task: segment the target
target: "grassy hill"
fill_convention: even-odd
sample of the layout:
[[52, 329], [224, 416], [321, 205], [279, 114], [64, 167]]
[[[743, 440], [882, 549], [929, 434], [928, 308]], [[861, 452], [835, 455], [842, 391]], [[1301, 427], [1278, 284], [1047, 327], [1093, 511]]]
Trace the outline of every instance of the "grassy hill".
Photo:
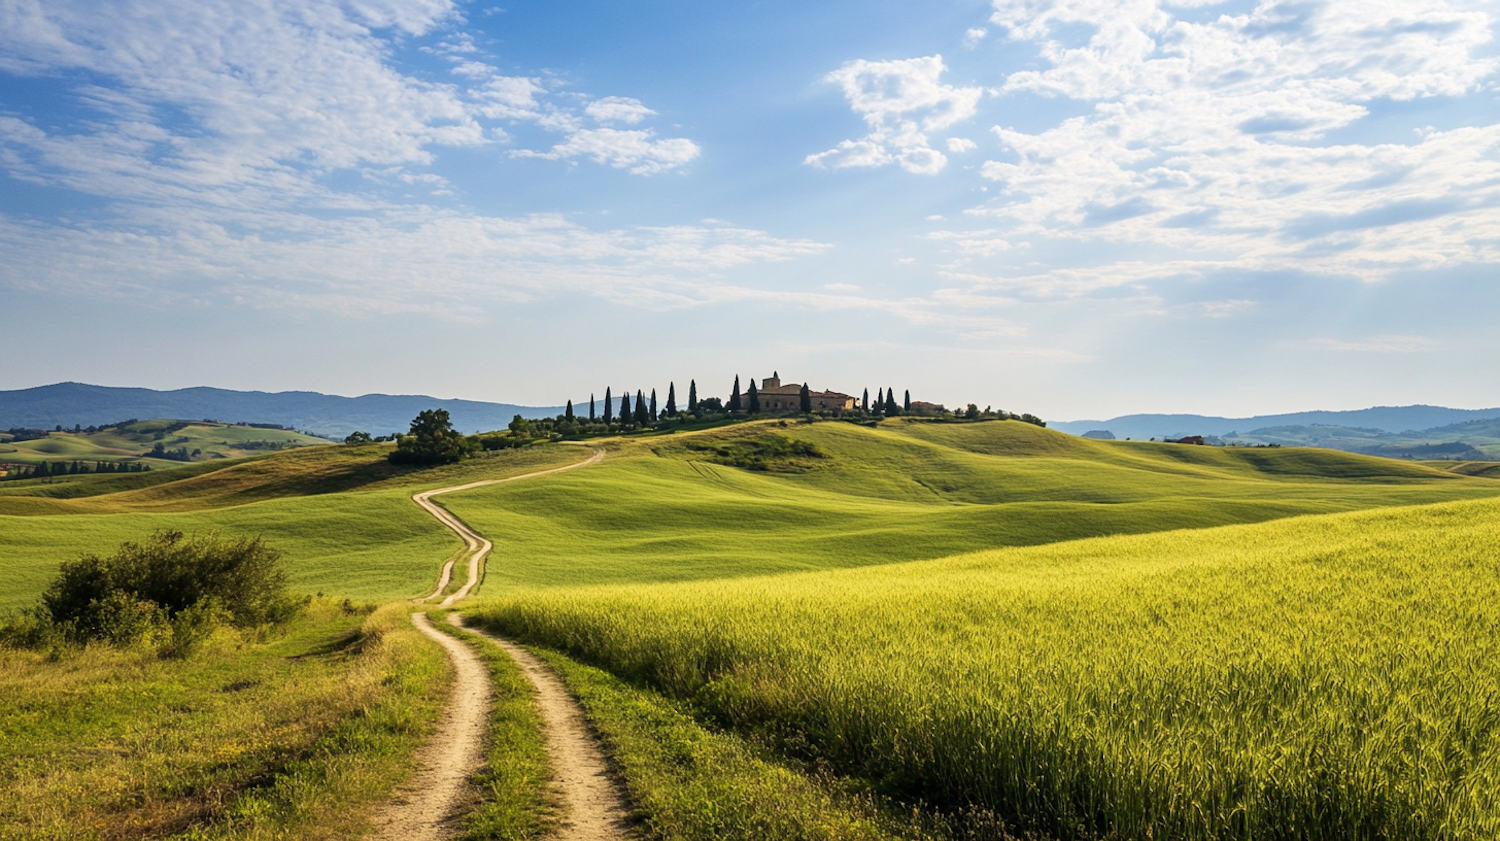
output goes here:
[[[41, 438], [26, 440], [0, 440], [0, 463], [35, 465], [45, 460], [50, 463], [79, 461], [92, 468], [96, 462], [139, 462], [150, 465], [153, 470], [178, 467], [195, 462], [234, 458], [288, 449], [329, 444], [327, 440], [289, 430], [260, 428], [203, 421], [179, 421], [161, 419], [133, 422], [91, 432], [51, 431]], [[151, 457], [151, 453], [158, 444], [167, 452], [186, 450], [185, 458]]]
[[[790, 424], [773, 421], [615, 445], [603, 465], [538, 482], [488, 487], [444, 497], [444, 505], [496, 542], [496, 559], [490, 564], [485, 586], [547, 586], [705, 579], [924, 560], [982, 548], [1041, 544], [1087, 537], [1256, 522], [1285, 517], [1500, 495], [1500, 484], [1420, 465], [1317, 449], [1237, 449], [1087, 440], [1017, 422], [940, 425], [896, 420], [871, 428], [844, 423]], [[814, 448], [819, 456], [775, 455], [777, 437]], [[773, 453], [752, 470], [729, 465], [755, 462], [755, 451]]]
[[1338, 838], [1479, 841], [1500, 835], [1500, 706], [1500, 557], [1492, 547], [1500, 526], [1500, 501], [1491, 499], [995, 550], [925, 562], [730, 581], [505, 590], [471, 612], [477, 620], [507, 634], [557, 649], [676, 698], [708, 722], [737, 729], [804, 761], [866, 781], [875, 791], [906, 802], [921, 801], [984, 825], [1055, 838]]
[[31, 603], [62, 562], [85, 552], [108, 552], [125, 540], [140, 539], [157, 528], [259, 535], [286, 552], [296, 589], [378, 601], [412, 597], [431, 587], [443, 562], [461, 548], [461, 541], [411, 502], [412, 492], [483, 478], [499, 478], [576, 461], [588, 454], [577, 447], [545, 446], [496, 452], [456, 466], [420, 471], [398, 469], [384, 461], [389, 445], [336, 445], [281, 452], [258, 458], [188, 465], [177, 470], [138, 474], [70, 477], [51, 483], [42, 480], [0, 483], [0, 611]]

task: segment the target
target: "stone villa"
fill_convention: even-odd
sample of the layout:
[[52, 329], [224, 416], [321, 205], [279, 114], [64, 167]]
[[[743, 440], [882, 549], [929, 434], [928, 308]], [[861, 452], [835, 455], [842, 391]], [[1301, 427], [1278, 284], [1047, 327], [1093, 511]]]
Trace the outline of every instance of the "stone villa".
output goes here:
[[[761, 411], [800, 411], [801, 384], [782, 385], [778, 372], [773, 372], [773, 376], [762, 380], [762, 384], [757, 393]], [[810, 391], [811, 404], [813, 411], [854, 411], [857, 407], [857, 400], [853, 396], [832, 391]]]

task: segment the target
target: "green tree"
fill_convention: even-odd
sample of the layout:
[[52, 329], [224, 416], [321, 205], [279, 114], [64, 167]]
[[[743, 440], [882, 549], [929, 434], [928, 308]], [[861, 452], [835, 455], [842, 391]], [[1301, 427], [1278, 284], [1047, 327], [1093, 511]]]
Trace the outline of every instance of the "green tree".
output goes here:
[[805, 382], [801, 388], [799, 394], [799, 407], [801, 412], [809, 415], [812, 411], [811, 391]]
[[649, 419], [651, 423], [655, 423], [659, 417], [656, 391], [653, 387], [650, 397], [649, 410]]
[[696, 388], [695, 379], [691, 379], [690, 384], [688, 410], [691, 413], [696, 413], [699, 409], [699, 403]]
[[360, 431], [353, 432], [344, 439], [344, 444], [361, 444], [372, 442], [372, 437], [368, 432]]
[[591, 393], [589, 411], [589, 420], [592, 422], [596, 420], [596, 403], [594, 393]]
[[908, 414], [911, 412], [911, 400], [909, 390], [905, 390], [904, 392], [903, 411]]
[[603, 420], [605, 424], [611, 423], [613, 419], [613, 415], [612, 394], [611, 389], [607, 387], [604, 400], [603, 413]]
[[677, 410], [675, 394], [675, 381], [669, 384], [669, 393], [667, 397], [666, 408], [666, 414], [670, 417], [675, 417], [677, 414]]
[[867, 388], [864, 388], [861, 405], [862, 412], [867, 413], [870, 411], [870, 400]]
[[746, 397], [747, 403], [747, 411], [752, 414], [760, 412], [760, 405], [757, 388], [753, 379], [749, 386]]
[[564, 416], [566, 420], [571, 421], [575, 418], [573, 405], [571, 399], [569, 399], [566, 404], [565, 412]]
[[630, 404], [630, 397], [627, 389], [621, 398], [619, 409], [619, 420], [621, 424], [628, 425], [632, 423], [633, 415]]
[[885, 413], [889, 416], [895, 416], [900, 414], [900, 408], [894, 399], [894, 393], [892, 388], [885, 390], [885, 403], [884, 407]]
[[636, 394], [634, 412], [635, 421], [637, 426], [642, 427], [649, 425], [650, 420], [644, 396], [641, 390], [637, 390]]
[[453, 463], [468, 457], [474, 446], [465, 436], [453, 429], [448, 411], [443, 409], [423, 410], [412, 422], [409, 434], [403, 436], [397, 446], [388, 457], [389, 462], [396, 464], [431, 465]]
[[728, 411], [733, 412], [741, 411], [742, 405], [739, 376], [736, 374], [732, 392], [727, 407]]

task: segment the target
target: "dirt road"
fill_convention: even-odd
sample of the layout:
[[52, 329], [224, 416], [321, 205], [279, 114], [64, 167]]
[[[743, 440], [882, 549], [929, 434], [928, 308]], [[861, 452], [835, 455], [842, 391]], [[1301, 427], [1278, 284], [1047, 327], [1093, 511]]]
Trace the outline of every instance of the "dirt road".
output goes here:
[[455, 668], [454, 684], [439, 732], [418, 754], [416, 773], [377, 814], [374, 821], [379, 841], [436, 841], [455, 835], [451, 822], [456, 806], [464, 796], [469, 776], [479, 769], [482, 762], [491, 697], [491, 686], [486, 669], [479, 657], [463, 642], [433, 628], [426, 614], [414, 613], [411, 619], [421, 632], [445, 647]]
[[[425, 614], [412, 614], [420, 631], [444, 645], [455, 667], [454, 689], [438, 735], [420, 754], [417, 774], [376, 817], [379, 841], [442, 839], [453, 835], [452, 819], [464, 796], [467, 778], [480, 767], [486, 734], [485, 722], [490, 702], [490, 682], [481, 661], [465, 644], [432, 628]], [[465, 628], [509, 653], [534, 686], [547, 735], [549, 759], [554, 771], [553, 788], [562, 806], [562, 824], [556, 836], [561, 841], [620, 841], [632, 837], [625, 820], [628, 812], [622, 789], [609, 772], [604, 755], [577, 702], [551, 670], [523, 648], [477, 629]], [[479, 481], [415, 494], [412, 500], [456, 533], [465, 543], [465, 551], [445, 565], [437, 589], [418, 603], [437, 598], [450, 583], [455, 562], [468, 558], [468, 581], [440, 604], [445, 608], [469, 594], [479, 578], [480, 566], [493, 547], [491, 542], [430, 499], [436, 495], [499, 483], [534, 478], [599, 463], [605, 454], [598, 449], [586, 461], [505, 479]], [[464, 628], [458, 614], [449, 614], [449, 621]]]
[[457, 534], [465, 542], [465, 550], [459, 557], [444, 564], [437, 587], [432, 593], [415, 601], [426, 602], [439, 596], [451, 581], [455, 561], [467, 556], [468, 560], [467, 580], [463, 586], [443, 601], [439, 606], [447, 607], [468, 595], [479, 579], [479, 572], [483, 562], [493, 547], [492, 543], [442, 507], [431, 501], [433, 496], [496, 484], [523, 480], [549, 475], [596, 464], [604, 458], [604, 450], [594, 450], [592, 455], [586, 460], [565, 466], [502, 479], [483, 480], [419, 493], [413, 496], [413, 501]]

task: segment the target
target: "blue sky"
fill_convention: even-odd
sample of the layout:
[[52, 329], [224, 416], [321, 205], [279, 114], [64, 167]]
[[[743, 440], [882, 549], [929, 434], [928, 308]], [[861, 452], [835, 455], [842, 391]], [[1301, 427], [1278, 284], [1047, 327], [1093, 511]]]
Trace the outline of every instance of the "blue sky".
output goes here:
[[774, 370], [822, 389], [899, 388], [949, 405], [970, 401], [1062, 419], [1157, 411], [1245, 414], [1422, 402], [1467, 407], [1500, 405], [1491, 365], [1500, 354], [1500, 47], [1493, 1], [1225, 2], [1138, 0], [994, 0], [990, 2], [451, 2], [447, 0], [0, 0], [0, 390], [70, 379], [112, 385], [406, 393], [542, 404], [696, 378], [705, 394]]

